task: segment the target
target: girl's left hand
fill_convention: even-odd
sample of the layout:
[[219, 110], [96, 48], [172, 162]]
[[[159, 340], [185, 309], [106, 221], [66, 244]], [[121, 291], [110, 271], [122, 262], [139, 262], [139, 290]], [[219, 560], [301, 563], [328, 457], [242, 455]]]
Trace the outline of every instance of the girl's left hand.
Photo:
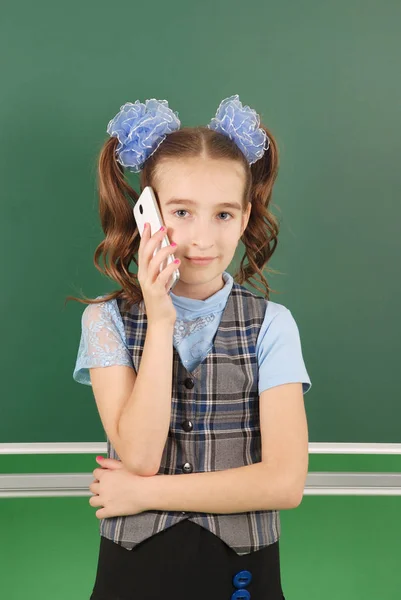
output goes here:
[[136, 475], [125, 468], [121, 461], [109, 458], [103, 458], [99, 463], [103, 468], [96, 468], [93, 473], [95, 479], [88, 489], [95, 494], [89, 499], [89, 505], [97, 507], [103, 507], [96, 511], [96, 517], [100, 519], [118, 516], [129, 515], [133, 515], [148, 510], [145, 500], [146, 496], [144, 486], [145, 488], [147, 478]]

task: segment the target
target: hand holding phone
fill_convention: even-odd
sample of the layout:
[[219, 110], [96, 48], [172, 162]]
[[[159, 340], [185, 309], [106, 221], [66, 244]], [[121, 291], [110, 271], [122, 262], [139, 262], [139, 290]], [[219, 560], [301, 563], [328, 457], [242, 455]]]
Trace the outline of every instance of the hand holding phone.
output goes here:
[[[137, 201], [133, 209], [134, 216], [140, 236], [142, 237], [145, 222], [150, 223], [150, 230], [152, 235], [159, 231], [164, 224], [159, 208], [158, 203], [152, 188], [150, 186], [146, 186]], [[179, 271], [176, 267], [171, 276], [168, 285], [168, 291], [173, 289], [179, 279], [180, 275]], [[175, 260], [174, 254], [170, 254], [167, 258], [167, 263], [160, 264], [160, 272]], [[161, 241], [161, 248], [169, 247], [170, 242], [166, 232]], [[160, 247], [154, 249], [154, 256], [158, 251]]]
[[165, 323], [174, 325], [177, 316], [176, 311], [171, 298], [168, 293], [167, 287], [173, 271], [176, 266], [174, 262], [168, 264], [165, 268], [160, 271], [160, 265], [168, 256], [172, 254], [174, 248], [169, 246], [156, 250], [165, 234], [163, 231], [159, 231], [151, 236], [149, 223], [143, 232], [138, 252], [138, 280], [140, 284], [146, 309], [148, 324]]
[[[168, 293], [175, 285], [179, 279], [179, 272], [173, 253], [174, 249], [170, 244], [166, 231], [161, 231], [160, 228], [164, 226], [156, 198], [151, 187], [146, 186], [134, 207], [133, 212], [141, 238], [138, 254], [138, 280], [140, 284], [147, 313], [148, 321], [175, 323], [176, 317], [176, 311]], [[148, 223], [147, 228], [143, 226]]]

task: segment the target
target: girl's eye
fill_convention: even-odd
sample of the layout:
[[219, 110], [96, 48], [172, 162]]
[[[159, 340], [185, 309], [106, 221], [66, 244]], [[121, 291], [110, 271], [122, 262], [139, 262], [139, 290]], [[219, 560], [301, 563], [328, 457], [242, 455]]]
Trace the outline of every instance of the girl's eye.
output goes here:
[[[221, 212], [220, 215], [228, 215], [232, 218], [234, 216], [227, 212]], [[181, 209], [176, 211], [175, 211], [174, 215], [176, 213], [189, 212], [183, 209]], [[219, 219], [223, 221], [228, 221], [229, 219], [225, 218], [227, 219]]]

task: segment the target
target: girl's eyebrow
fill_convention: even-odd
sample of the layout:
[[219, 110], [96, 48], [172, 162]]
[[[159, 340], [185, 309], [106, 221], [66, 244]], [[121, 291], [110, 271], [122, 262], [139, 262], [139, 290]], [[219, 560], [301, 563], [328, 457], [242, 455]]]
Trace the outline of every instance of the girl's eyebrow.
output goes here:
[[[171, 204], [183, 205], [182, 204], [198, 205], [197, 201], [186, 199], [171, 198], [165, 203], [165, 207]], [[230, 208], [234, 210], [239, 210], [239, 212], [242, 208], [240, 204], [236, 202], [233, 203], [229, 202], [223, 202], [216, 205], [218, 207]]]

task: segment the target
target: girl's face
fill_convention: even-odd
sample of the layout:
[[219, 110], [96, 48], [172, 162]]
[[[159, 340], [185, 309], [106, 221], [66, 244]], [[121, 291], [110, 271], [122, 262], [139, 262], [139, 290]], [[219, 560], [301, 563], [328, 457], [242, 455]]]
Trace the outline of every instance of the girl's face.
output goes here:
[[[179, 266], [180, 278], [173, 290], [175, 295], [205, 300], [223, 287], [224, 283], [222, 273], [230, 265], [243, 232], [248, 223], [251, 207], [249, 202], [246, 212], [242, 213], [242, 200], [245, 178], [242, 165], [233, 161], [204, 158], [165, 161], [157, 167], [156, 179], [158, 196], [162, 215], [170, 242], [177, 242], [177, 247], [173, 254], [182, 261]], [[190, 260], [191, 257], [213, 257], [211, 261], [205, 264], [197, 264]]]

